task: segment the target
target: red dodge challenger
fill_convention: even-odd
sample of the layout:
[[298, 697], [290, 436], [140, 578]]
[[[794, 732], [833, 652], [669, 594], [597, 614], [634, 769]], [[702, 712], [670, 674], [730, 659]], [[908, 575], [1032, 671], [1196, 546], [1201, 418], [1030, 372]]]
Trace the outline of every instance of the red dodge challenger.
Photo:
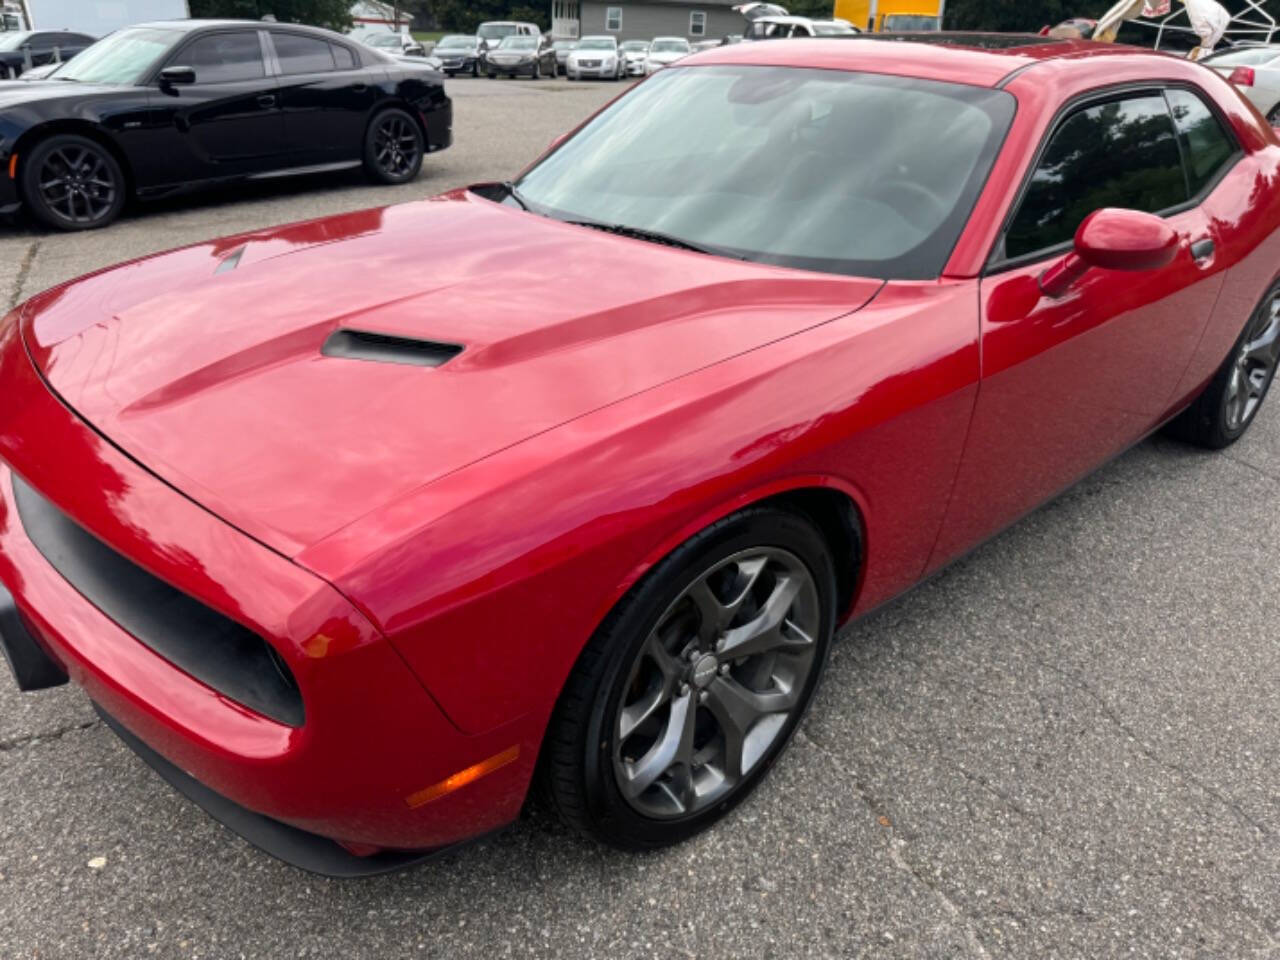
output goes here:
[[650, 78], [591, 118], [512, 182], [193, 246], [84, 277], [30, 299], [0, 325], [0, 636], [22, 688], [75, 680], [122, 737], [180, 790], [264, 849], [312, 870], [347, 875], [386, 870], [512, 822], [535, 780], [569, 825], [630, 850], [671, 844], [711, 825], [751, 792], [785, 747], [813, 696], [837, 626], [888, 601], [1161, 426], [1204, 448], [1232, 444], [1258, 414], [1280, 355], [1280, 149], [1275, 133], [1222, 77], [1196, 64], [1139, 50], [1039, 38], [945, 35], [746, 43], [705, 52]]

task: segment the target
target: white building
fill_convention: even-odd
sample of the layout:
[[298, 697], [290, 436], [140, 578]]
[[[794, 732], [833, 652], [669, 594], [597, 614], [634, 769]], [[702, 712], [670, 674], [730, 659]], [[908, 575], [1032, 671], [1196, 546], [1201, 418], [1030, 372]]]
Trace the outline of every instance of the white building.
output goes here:
[[396, 22], [396, 11], [393, 4], [379, 0], [358, 0], [351, 6], [351, 14], [353, 22], [353, 31], [368, 29], [386, 29], [409, 34], [413, 16], [405, 10], [401, 5], [399, 9], [399, 23]]

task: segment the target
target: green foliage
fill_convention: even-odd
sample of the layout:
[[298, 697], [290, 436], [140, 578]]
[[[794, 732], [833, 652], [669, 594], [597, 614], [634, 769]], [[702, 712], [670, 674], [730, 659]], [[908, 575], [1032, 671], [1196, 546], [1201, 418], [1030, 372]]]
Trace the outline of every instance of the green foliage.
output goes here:
[[350, 0], [190, 0], [191, 16], [198, 18], [241, 18], [258, 20], [269, 13], [279, 21], [309, 24], [343, 31], [351, 26]]

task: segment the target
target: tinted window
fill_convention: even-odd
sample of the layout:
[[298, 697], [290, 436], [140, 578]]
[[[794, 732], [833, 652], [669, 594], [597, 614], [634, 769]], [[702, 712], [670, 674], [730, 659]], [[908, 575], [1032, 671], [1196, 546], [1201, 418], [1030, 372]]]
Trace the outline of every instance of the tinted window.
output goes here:
[[333, 71], [335, 67], [334, 57], [327, 42], [319, 39], [291, 34], [273, 33], [272, 37], [282, 74], [291, 75]]
[[353, 52], [346, 47], [336, 44], [330, 45], [334, 60], [339, 70], [352, 69], [356, 66]]
[[265, 71], [259, 38], [256, 32], [238, 32], [213, 34], [197, 39], [178, 54], [174, 63], [195, 68], [198, 83], [213, 83], [264, 78]]
[[1189, 186], [1193, 196], [1200, 193], [1217, 175], [1236, 151], [1235, 144], [1224, 131], [1218, 119], [1199, 97], [1187, 90], [1173, 89], [1166, 92], [1187, 160]]
[[1183, 203], [1188, 197], [1178, 146], [1168, 108], [1162, 96], [1154, 95], [1109, 102], [1080, 110], [1069, 117], [1053, 135], [1008, 232], [1005, 252], [1007, 257], [1014, 258], [1068, 242], [1088, 214], [1103, 207], [1120, 207], [1156, 213]]

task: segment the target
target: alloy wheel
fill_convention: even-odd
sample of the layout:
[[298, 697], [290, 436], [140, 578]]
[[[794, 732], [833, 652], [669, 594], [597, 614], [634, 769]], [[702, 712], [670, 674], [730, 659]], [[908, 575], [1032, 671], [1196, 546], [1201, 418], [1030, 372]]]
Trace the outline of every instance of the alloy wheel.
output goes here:
[[375, 134], [375, 158], [380, 169], [390, 177], [401, 178], [410, 174], [416, 165], [420, 147], [417, 133], [411, 126], [412, 121], [400, 115], [391, 115], [380, 121]]
[[1276, 295], [1259, 315], [1244, 338], [1238, 351], [1226, 393], [1225, 412], [1227, 429], [1232, 432], [1242, 430], [1256, 413], [1275, 373], [1280, 354], [1280, 295]]
[[783, 733], [789, 718], [803, 706], [803, 692], [815, 666], [821, 620], [819, 593], [811, 572], [796, 556], [784, 549], [769, 547], [742, 551], [720, 562], [694, 580], [660, 618], [636, 656], [613, 725], [613, 764], [616, 784], [629, 806], [648, 817], [666, 819], [688, 817], [722, 801], [749, 775]]
[[107, 217], [114, 208], [120, 188], [106, 157], [100, 150], [87, 146], [67, 145], [54, 150], [43, 159], [37, 177], [37, 185], [46, 208], [56, 217], [71, 224], [92, 224]]

